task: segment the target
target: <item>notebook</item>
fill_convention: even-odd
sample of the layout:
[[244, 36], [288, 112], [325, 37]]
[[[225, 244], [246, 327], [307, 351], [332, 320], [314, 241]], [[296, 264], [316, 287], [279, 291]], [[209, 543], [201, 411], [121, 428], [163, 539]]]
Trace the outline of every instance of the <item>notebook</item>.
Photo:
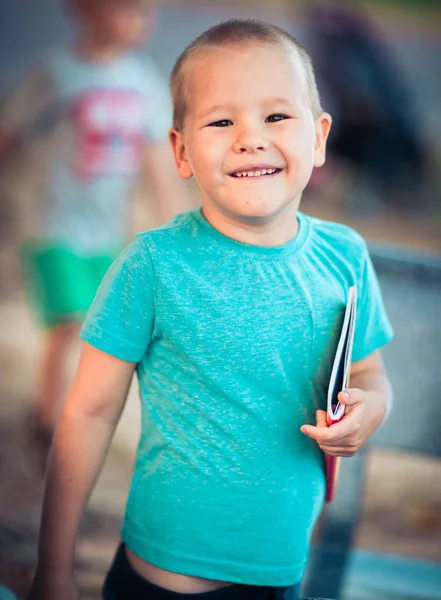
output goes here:
[[[353, 286], [349, 288], [347, 301], [342, 328], [332, 368], [327, 397], [327, 418], [328, 426], [331, 426], [341, 420], [344, 415], [345, 406], [339, 403], [337, 396], [339, 392], [347, 388], [349, 384], [350, 370], [355, 328], [357, 293], [357, 288]], [[334, 497], [340, 463], [340, 457], [332, 456], [325, 453], [326, 496], [324, 500], [328, 503], [332, 501]]]

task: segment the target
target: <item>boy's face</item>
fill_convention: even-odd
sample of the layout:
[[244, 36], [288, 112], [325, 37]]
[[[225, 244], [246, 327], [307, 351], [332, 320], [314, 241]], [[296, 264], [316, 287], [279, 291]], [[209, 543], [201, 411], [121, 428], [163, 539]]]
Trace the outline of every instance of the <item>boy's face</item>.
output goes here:
[[203, 205], [236, 221], [247, 222], [270, 222], [291, 208], [297, 210], [301, 194], [310, 178], [313, 167], [322, 165], [325, 157], [325, 146], [331, 120], [326, 114], [314, 122], [306, 92], [303, 69], [296, 54], [280, 46], [251, 44], [247, 46], [231, 46], [207, 49], [201, 57], [192, 63], [186, 75], [188, 108], [182, 132], [170, 131], [170, 138], [179, 174], [184, 178], [195, 177], [201, 189]]
[[95, 5], [90, 7], [89, 14], [85, 13], [86, 18], [93, 22], [95, 28], [103, 39], [111, 42], [122, 48], [129, 48], [137, 45], [143, 42], [148, 35], [151, 24], [153, 18], [152, 9], [147, 3], [140, 0], [95, 0]]

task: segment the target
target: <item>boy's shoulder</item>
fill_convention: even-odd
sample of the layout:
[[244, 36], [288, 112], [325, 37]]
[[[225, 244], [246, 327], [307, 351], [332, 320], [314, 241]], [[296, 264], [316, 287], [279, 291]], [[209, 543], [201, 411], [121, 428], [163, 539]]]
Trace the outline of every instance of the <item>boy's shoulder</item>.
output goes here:
[[195, 219], [195, 213], [200, 209], [192, 209], [179, 214], [173, 218], [167, 223], [159, 227], [137, 233], [135, 238], [144, 246], [152, 250], [157, 249], [171, 250], [181, 246], [183, 244], [187, 245], [192, 242], [196, 242], [200, 230], [197, 219]]
[[329, 221], [305, 215], [302, 216], [309, 222], [311, 247], [315, 249], [321, 248], [336, 252], [341, 255], [353, 260], [359, 257], [364, 257], [367, 251], [366, 241], [358, 232], [351, 227], [337, 222]]

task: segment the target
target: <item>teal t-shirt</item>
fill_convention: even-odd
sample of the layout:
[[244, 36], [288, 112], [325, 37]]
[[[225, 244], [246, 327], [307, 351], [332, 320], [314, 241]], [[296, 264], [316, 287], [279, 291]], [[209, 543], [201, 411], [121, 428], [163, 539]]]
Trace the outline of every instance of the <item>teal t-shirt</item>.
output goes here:
[[358, 362], [388, 342], [392, 336], [374, 271], [362, 238], [348, 227], [314, 219], [298, 213], [299, 229], [295, 239], [280, 247], [263, 247], [243, 244], [222, 235], [205, 220], [199, 209], [180, 215], [165, 227], [139, 234], [112, 266], [102, 284], [82, 330], [82, 339], [119, 359], [136, 362], [142, 408], [142, 431], [122, 533], [124, 542], [142, 558], [162, 568], [187, 575], [256, 585], [283, 586], [299, 582], [304, 572], [311, 533], [324, 501], [323, 456], [317, 444], [298, 431], [303, 423], [315, 423], [315, 409], [326, 406], [326, 390], [349, 287], [356, 284], [359, 296], [353, 359]]

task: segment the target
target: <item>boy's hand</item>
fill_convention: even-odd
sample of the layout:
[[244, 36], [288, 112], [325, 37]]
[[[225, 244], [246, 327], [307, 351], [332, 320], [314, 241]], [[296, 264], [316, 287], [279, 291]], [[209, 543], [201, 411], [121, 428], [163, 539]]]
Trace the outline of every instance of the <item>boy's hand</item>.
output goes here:
[[366, 406], [367, 394], [363, 390], [356, 388], [352, 388], [339, 393], [338, 398], [339, 402], [345, 405], [345, 413], [341, 421], [328, 428], [327, 421], [327, 416], [326, 412], [322, 410], [318, 410], [316, 414], [316, 426], [304, 425], [301, 427], [300, 431], [312, 439], [316, 440], [320, 448], [326, 453], [331, 455], [348, 457], [352, 456], [360, 450], [372, 433], [366, 419]]

